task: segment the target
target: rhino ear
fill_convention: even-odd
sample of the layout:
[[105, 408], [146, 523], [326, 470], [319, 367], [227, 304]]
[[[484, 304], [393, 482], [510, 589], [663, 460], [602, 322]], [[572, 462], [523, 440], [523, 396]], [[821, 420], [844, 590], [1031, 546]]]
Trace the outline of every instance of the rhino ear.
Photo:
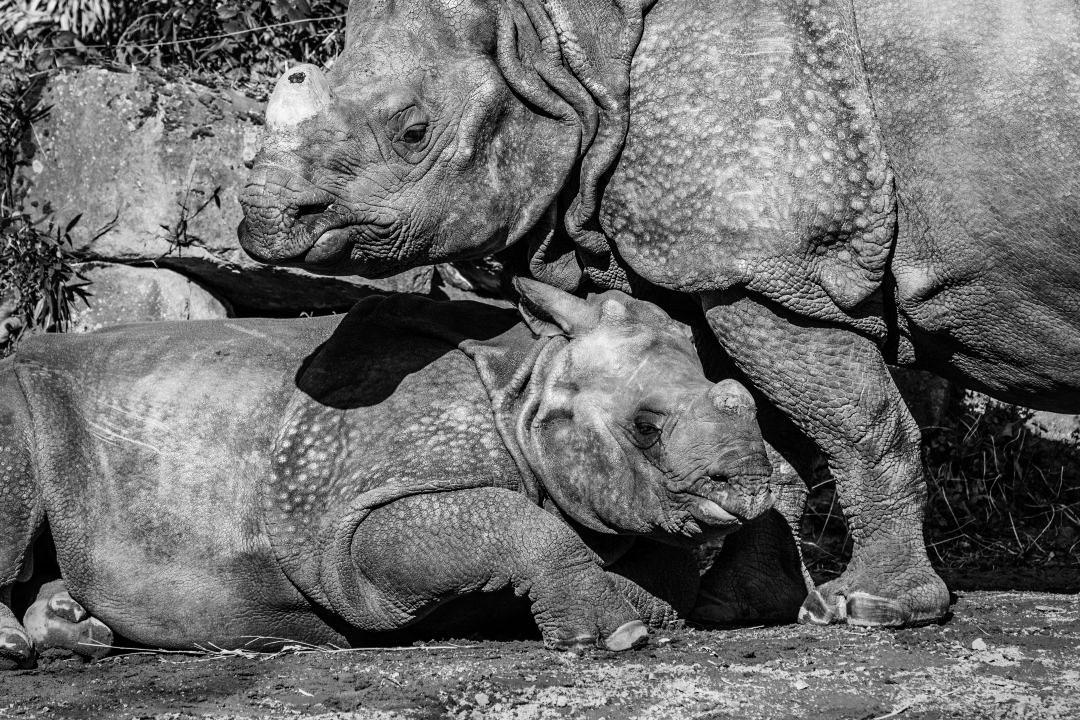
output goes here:
[[534, 334], [541, 337], [557, 335], [578, 336], [595, 328], [599, 320], [598, 308], [586, 301], [560, 289], [536, 281], [523, 278], [516, 278], [513, 283], [520, 297], [518, 308], [523, 320]]

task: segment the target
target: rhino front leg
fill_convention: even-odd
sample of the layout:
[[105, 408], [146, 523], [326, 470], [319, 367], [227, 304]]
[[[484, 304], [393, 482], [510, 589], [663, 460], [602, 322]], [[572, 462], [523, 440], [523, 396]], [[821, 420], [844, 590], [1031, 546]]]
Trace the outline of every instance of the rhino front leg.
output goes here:
[[509, 586], [532, 601], [532, 612], [548, 647], [569, 648], [597, 645], [613, 650], [625, 650], [645, 642], [648, 631], [633, 608], [579, 537], [561, 520], [529, 502], [525, 496], [504, 489], [482, 488], [407, 497], [376, 509], [359, 524], [352, 541], [353, 562], [357, 573], [379, 597], [364, 599], [365, 606], [383, 608], [379, 623], [404, 627], [447, 600], [473, 593], [497, 591]]
[[877, 347], [869, 340], [841, 327], [808, 324], [763, 301], [733, 294], [706, 296], [704, 305], [708, 319], [721, 344], [748, 379], [818, 445], [828, 459], [853, 542], [852, 558], [843, 575], [810, 593], [799, 612], [800, 621], [817, 623], [844, 622], [861, 625], [903, 626], [943, 618], [949, 606], [949, 591], [930, 565], [923, 540], [923, 518], [926, 489], [920, 454], [920, 433], [895, 386]]

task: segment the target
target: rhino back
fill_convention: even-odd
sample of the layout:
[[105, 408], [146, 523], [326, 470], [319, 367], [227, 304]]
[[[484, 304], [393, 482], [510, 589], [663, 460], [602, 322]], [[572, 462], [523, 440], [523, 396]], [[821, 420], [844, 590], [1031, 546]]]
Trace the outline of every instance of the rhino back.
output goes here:
[[701, 0], [659, 0], [646, 16], [644, 34], [634, 58], [631, 73], [631, 121], [626, 144], [601, 206], [601, 223], [634, 273], [660, 286], [692, 292], [745, 287], [800, 313], [856, 325], [881, 336], [884, 323], [855, 308], [878, 290], [886, 269], [893, 212], [891, 184], [865, 86], [849, 4], [836, 0], [811, 3], [747, 0], [717, 4]]
[[274, 430], [290, 396], [296, 367], [332, 330], [333, 319], [318, 321], [215, 321], [131, 326], [98, 334], [40, 337], [22, 345], [16, 370], [32, 408], [37, 468], [61, 568], [73, 594], [124, 637], [160, 645], [179, 646], [211, 638], [226, 644], [245, 634], [332, 639], [337, 636], [306, 611], [306, 602], [284, 578], [273, 557], [261, 523], [260, 493], [271, 467], [269, 456]]
[[855, 7], [869, 81], [899, 194], [898, 238], [892, 263], [903, 330], [906, 325], [917, 361], [937, 371], [949, 371], [1008, 400], [1045, 405], [1052, 399], [1063, 411], [1080, 405], [1080, 133], [1080, 6], [1068, 0], [1031, 3], [1021, 0], [856, 0]]

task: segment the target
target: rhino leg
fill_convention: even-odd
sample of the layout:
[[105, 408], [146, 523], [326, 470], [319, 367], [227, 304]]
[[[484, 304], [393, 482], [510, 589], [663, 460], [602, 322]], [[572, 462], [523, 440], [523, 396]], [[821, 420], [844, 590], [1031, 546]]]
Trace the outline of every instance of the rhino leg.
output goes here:
[[28, 439], [31, 426], [25, 398], [13, 371], [13, 359], [0, 361], [0, 670], [34, 666], [36, 653], [30, 636], [19, 622], [10, 607], [11, 588], [18, 582], [26, 579], [30, 568], [30, 551], [34, 538], [44, 521], [44, 507], [33, 473]]
[[358, 526], [351, 543], [355, 571], [375, 597], [365, 597], [358, 602], [368, 609], [381, 608], [376, 622], [386, 628], [407, 626], [447, 600], [478, 592], [494, 592], [512, 585], [517, 595], [527, 594], [546, 645], [556, 648], [574, 648], [597, 645], [614, 650], [628, 649], [644, 642], [648, 633], [639, 616], [579, 537], [561, 520], [529, 502], [525, 496], [498, 488], [482, 488], [407, 497], [374, 510]]
[[8, 605], [10, 592], [0, 594], [0, 670], [33, 668], [36, 661], [36, 652], [32, 638], [19, 622]]
[[839, 327], [809, 324], [751, 297], [733, 295], [706, 298], [707, 317], [721, 344], [748, 379], [817, 444], [828, 459], [853, 542], [852, 559], [842, 576], [811, 591], [799, 613], [800, 621], [816, 623], [844, 622], [860, 625], [900, 626], [941, 619], [949, 608], [949, 592], [928, 561], [922, 531], [926, 488], [920, 456], [920, 433], [900, 395], [874, 342]]
[[113, 632], [98, 619], [90, 616], [83, 606], [71, 597], [63, 580], [55, 580], [42, 586], [35, 601], [27, 610], [23, 619], [23, 625], [39, 651], [49, 648], [65, 649], [87, 658], [100, 658], [109, 653], [113, 643]]

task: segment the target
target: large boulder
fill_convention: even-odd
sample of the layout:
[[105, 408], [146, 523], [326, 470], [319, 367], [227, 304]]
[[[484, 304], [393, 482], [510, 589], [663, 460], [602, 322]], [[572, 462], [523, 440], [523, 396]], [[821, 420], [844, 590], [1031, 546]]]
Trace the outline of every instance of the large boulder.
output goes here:
[[237, 197], [253, 157], [262, 123], [263, 104], [234, 90], [210, 88], [189, 80], [167, 80], [146, 71], [127, 73], [87, 67], [53, 76], [43, 91], [40, 106], [49, 110], [46, 119], [36, 123], [28, 144], [34, 151], [20, 178], [25, 192], [23, 208], [33, 215], [54, 211], [60, 228], [81, 216], [70, 232], [77, 258], [120, 263], [152, 263], [193, 277], [248, 314], [346, 307], [373, 290], [428, 292], [432, 278], [431, 268], [413, 270], [384, 280], [315, 276], [301, 270], [263, 266], [250, 259], [237, 244], [236, 227], [242, 217]]
[[174, 320], [199, 320], [229, 317], [229, 308], [210, 293], [179, 273], [165, 268], [137, 267], [98, 262], [82, 263], [76, 268], [80, 276], [88, 281], [86, 302], [79, 301], [72, 315], [69, 330], [73, 332], [87, 332], [122, 323]]

